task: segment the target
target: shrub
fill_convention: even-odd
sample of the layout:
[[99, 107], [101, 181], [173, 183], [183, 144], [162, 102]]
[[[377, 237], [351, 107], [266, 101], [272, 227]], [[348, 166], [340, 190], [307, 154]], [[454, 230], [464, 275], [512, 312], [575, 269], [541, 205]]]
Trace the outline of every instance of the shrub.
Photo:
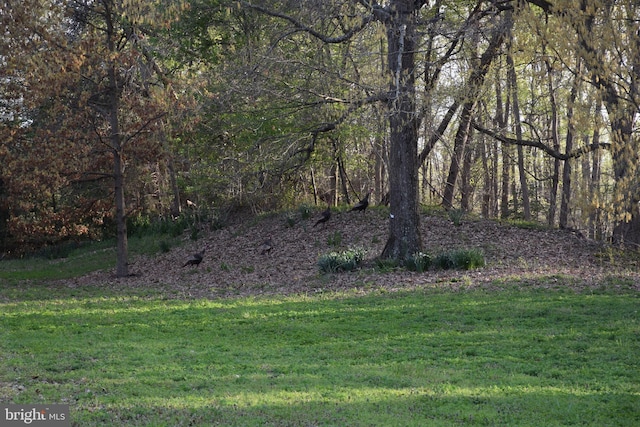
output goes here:
[[298, 207], [298, 211], [300, 215], [301, 219], [306, 220], [310, 218], [313, 212], [313, 208], [307, 204], [303, 204]]
[[193, 213], [182, 213], [178, 218], [166, 217], [160, 217], [153, 219], [149, 216], [144, 216], [140, 215], [127, 219], [127, 225], [128, 235], [139, 237], [154, 235], [168, 235], [176, 237], [182, 234], [184, 230], [189, 229], [194, 220]]
[[35, 257], [47, 259], [58, 259], [65, 258], [69, 257], [72, 252], [80, 247], [82, 245], [78, 242], [74, 241], [70, 241], [68, 242], [63, 242], [56, 244], [48, 246], [44, 246], [34, 253], [33, 256]]
[[449, 219], [452, 221], [455, 226], [460, 226], [465, 213], [463, 209], [452, 209], [448, 211], [448, 213]]
[[442, 269], [451, 269], [455, 268], [460, 269], [467, 270], [484, 266], [485, 262], [483, 253], [477, 249], [461, 249], [447, 252], [438, 255], [433, 261], [433, 265]]
[[453, 256], [453, 252], [452, 251], [448, 252], [445, 252], [438, 255], [433, 259], [433, 264], [435, 268], [446, 269], [451, 269], [455, 268], [455, 262]]
[[388, 272], [396, 270], [399, 266], [399, 264], [397, 260], [396, 259], [378, 258], [376, 260], [376, 265], [377, 269], [381, 272]]
[[467, 250], [461, 250], [453, 252], [453, 257], [455, 266], [460, 269], [467, 270], [482, 267], [485, 265], [484, 255], [480, 250], [476, 249], [471, 249]]
[[413, 255], [405, 260], [405, 267], [409, 270], [418, 272], [422, 272], [427, 271], [430, 267], [432, 262], [431, 257], [428, 253], [418, 252]]
[[285, 220], [287, 227], [291, 228], [295, 226], [297, 222], [295, 215], [290, 212], [289, 212], [285, 214]]
[[162, 253], [166, 253], [170, 252], [171, 249], [171, 245], [169, 241], [165, 240], [161, 240], [159, 243], [160, 250]]
[[320, 256], [317, 264], [321, 273], [332, 273], [344, 271], [351, 271], [356, 269], [363, 260], [366, 253], [365, 249], [358, 248], [354, 249], [350, 249], [339, 252], [333, 252]]

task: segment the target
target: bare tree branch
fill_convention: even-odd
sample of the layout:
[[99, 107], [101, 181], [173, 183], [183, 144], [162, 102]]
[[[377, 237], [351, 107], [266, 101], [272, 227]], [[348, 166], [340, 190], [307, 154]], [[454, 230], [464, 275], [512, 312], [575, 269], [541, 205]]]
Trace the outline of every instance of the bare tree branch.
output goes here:
[[[373, 13], [362, 18], [362, 22], [354, 27], [348, 30], [342, 35], [335, 37], [330, 37], [315, 30], [289, 15], [269, 9], [265, 7], [247, 2], [242, 0], [241, 4], [246, 7], [260, 12], [266, 15], [282, 19], [289, 22], [298, 30], [305, 32], [322, 41], [322, 42], [335, 44], [344, 42], [352, 38], [356, 34], [366, 27], [369, 23], [377, 19], [376, 14]], [[378, 6], [370, 6], [374, 9], [379, 8]]]
[[604, 142], [586, 145], [568, 153], [563, 153], [539, 141], [521, 140], [504, 136], [493, 131], [480, 126], [477, 122], [473, 122], [473, 127], [477, 130], [503, 143], [512, 145], [527, 146], [537, 148], [542, 150], [552, 157], [561, 160], [565, 161], [573, 158], [577, 158], [583, 155], [601, 148], [608, 149], [611, 147], [611, 143], [604, 143]]

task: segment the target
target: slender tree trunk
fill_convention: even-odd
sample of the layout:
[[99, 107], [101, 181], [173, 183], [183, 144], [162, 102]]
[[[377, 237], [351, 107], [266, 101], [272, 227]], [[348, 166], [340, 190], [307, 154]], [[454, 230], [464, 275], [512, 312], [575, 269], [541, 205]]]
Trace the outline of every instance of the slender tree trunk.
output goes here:
[[340, 178], [341, 187], [342, 195], [346, 204], [351, 204], [348, 188], [346, 171], [344, 165], [344, 163], [341, 156], [337, 160], [338, 169]]
[[[582, 61], [578, 60], [577, 69], [577, 74], [574, 79], [567, 104], [567, 131], [565, 144], [566, 144], [565, 150], [568, 153], [573, 150], [573, 144], [575, 136], [574, 112], [574, 107], [578, 94], [579, 86], [581, 79], [581, 75], [580, 70]], [[569, 210], [571, 194], [571, 184], [572, 162], [570, 158], [564, 161], [563, 174], [562, 197], [559, 219], [559, 227], [563, 229], [568, 227]]]
[[[546, 55], [547, 49], [547, 42], [543, 41], [542, 51], [545, 56], [544, 63], [546, 71], [547, 83], [547, 88], [549, 96], [551, 115], [548, 119], [550, 123], [551, 135], [552, 142], [553, 147], [556, 152], [560, 152], [559, 123], [559, 118], [557, 106], [556, 91], [554, 84], [554, 70], [552, 65]], [[561, 160], [557, 158], [553, 158], [553, 172], [551, 178], [551, 184], [549, 188], [549, 208], [547, 214], [547, 223], [549, 227], [553, 227], [555, 223], [555, 219], [557, 207], [557, 194], [559, 182], [559, 175]]]
[[329, 199], [332, 206], [337, 206], [338, 200], [338, 190], [337, 192], [338, 174], [337, 161], [333, 160], [330, 170], [330, 177], [329, 182], [330, 192]]
[[[553, 83], [553, 68], [549, 62], [545, 59], [545, 63], [547, 71], [547, 83], [551, 106], [551, 138], [552, 136], [554, 151], [555, 149], [558, 153], [560, 149], [560, 144], [558, 124], [559, 118], [557, 110], [557, 105], [555, 89]], [[557, 195], [559, 183], [559, 176], [561, 160], [557, 158], [554, 158], [554, 166], [551, 181], [551, 186], [549, 190], [549, 208], [547, 222], [549, 226], [553, 226], [555, 223], [555, 219], [557, 207]]]
[[498, 206], [499, 184], [498, 179], [499, 173], [498, 160], [499, 158], [498, 141], [493, 141], [492, 145], [493, 161], [493, 166], [492, 197], [492, 208], [490, 214], [492, 216], [498, 216]]
[[[501, 144], [502, 162], [502, 167], [500, 195], [500, 217], [504, 219], [509, 217], [509, 188], [510, 176], [511, 154], [512, 148], [506, 144]], [[495, 85], [496, 95], [496, 114], [494, 120], [497, 126], [501, 131], [506, 128], [510, 109], [510, 104], [507, 90], [507, 100], [503, 104], [502, 93], [502, 79], [497, 68]], [[497, 143], [495, 151], [498, 152]], [[498, 185], [496, 178], [496, 186]]]
[[513, 212], [516, 213], [519, 211], [519, 200], [517, 188], [515, 176], [515, 164], [512, 163], [511, 166], [510, 177], [511, 175], [512, 179], [510, 183], [511, 191], [511, 195], [513, 203]]
[[[123, 277], [128, 276], [128, 242], [126, 218], [124, 166], [123, 157], [123, 143], [118, 115], [120, 91], [116, 75], [116, 66], [112, 61], [108, 66], [109, 95], [108, 114], [108, 120], [110, 128], [110, 143], [114, 158], [114, 185], [116, 233], [117, 240], [116, 267], [116, 277]], [[113, 24], [113, 13], [109, 8], [108, 2], [105, 15], [106, 19], [106, 35], [108, 51], [115, 54], [116, 50], [115, 41], [116, 36]]]
[[446, 180], [442, 203], [446, 210], [453, 209], [453, 201], [455, 190], [455, 185], [460, 171], [460, 167], [465, 153], [467, 140], [471, 129], [472, 114], [472, 110], [474, 106], [474, 102], [467, 102], [463, 107], [460, 120], [460, 124], [454, 140], [454, 148], [448, 175]]
[[[591, 173], [589, 187], [589, 195], [592, 208], [589, 217], [589, 237], [593, 239], [599, 240], [603, 239], [603, 235], [600, 217], [601, 208], [600, 197], [601, 158], [601, 150], [599, 149], [592, 152], [592, 160]], [[601, 104], [597, 101], [595, 111], [595, 121], [592, 139], [592, 144], [598, 144], [600, 141], [600, 110]]]
[[109, 70], [109, 77], [112, 94], [110, 104], [109, 118], [110, 130], [110, 139], [111, 147], [114, 159], [114, 177], [115, 213], [117, 244], [116, 276], [120, 277], [124, 277], [128, 275], [128, 242], [126, 218], [126, 210], [124, 189], [125, 185], [124, 178], [123, 150], [118, 117], [118, 109], [119, 105], [117, 91], [117, 84], [115, 74], [115, 67], [111, 66]]
[[[461, 177], [461, 209], [466, 212], [470, 212], [472, 205], [472, 198], [473, 188], [471, 184], [471, 167], [474, 162], [475, 153], [472, 147], [467, 147], [463, 160], [463, 167]], [[469, 133], [469, 139], [472, 139], [473, 129], [472, 127]]]
[[[344, 167], [343, 156], [342, 148], [339, 140], [335, 138], [332, 138], [332, 142], [334, 153], [334, 167], [336, 168], [337, 174], [335, 174], [337, 180], [339, 175], [340, 183], [340, 191], [341, 191], [344, 203], [350, 204], [350, 198], [348, 190], [347, 179], [346, 172]], [[335, 199], [337, 203], [338, 198], [337, 191], [337, 181], [336, 184], [336, 195]]]
[[122, 157], [122, 153], [121, 149], [116, 148], [113, 150], [114, 158], [114, 183], [116, 211], [117, 237], [117, 252], [116, 275], [120, 277], [128, 276], [128, 244], [127, 229], [125, 207], [124, 184], [124, 178]]
[[489, 218], [491, 214], [491, 204], [492, 196], [491, 191], [493, 180], [489, 163], [489, 158], [486, 139], [483, 135], [480, 142], [482, 161], [484, 179], [483, 180], [483, 187], [481, 212], [484, 218]]
[[[310, 169], [310, 174], [312, 190], [313, 190], [314, 205], [318, 205], [318, 190], [316, 182], [314, 169], [312, 166]], [[324, 199], [323, 202], [325, 202]], [[305, 187], [307, 186], [302, 186]]]
[[[508, 70], [509, 82], [513, 106], [513, 123], [517, 139], [522, 141], [522, 130], [517, 82], [515, 66], [511, 52], [511, 36], [508, 42], [508, 52], [506, 58]], [[524, 218], [527, 221], [531, 219], [529, 191], [524, 162], [524, 154], [522, 145], [518, 145], [517, 148], [519, 181], [521, 189], [522, 195], [523, 212]]]

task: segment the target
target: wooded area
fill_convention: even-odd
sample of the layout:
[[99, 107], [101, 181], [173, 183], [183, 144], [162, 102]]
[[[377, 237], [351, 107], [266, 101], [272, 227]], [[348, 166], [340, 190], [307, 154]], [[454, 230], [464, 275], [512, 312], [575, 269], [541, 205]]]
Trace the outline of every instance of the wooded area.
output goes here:
[[244, 207], [256, 212], [308, 203], [320, 206], [354, 203], [373, 187], [372, 202], [390, 204], [389, 237], [382, 257], [403, 258], [421, 250], [419, 204], [439, 205], [492, 218], [515, 218], [578, 230], [590, 238], [637, 246], [640, 242], [639, 148], [640, 74], [640, 6], [633, 0], [428, 0], [309, 0], [301, 1], [161, 0], [153, 3], [139, 0], [30, 0], [0, 2], [3, 35], [0, 113], [0, 251], [10, 254], [72, 239], [118, 236], [118, 275], [127, 275], [127, 224], [170, 219], [195, 210], [203, 218], [219, 217]]

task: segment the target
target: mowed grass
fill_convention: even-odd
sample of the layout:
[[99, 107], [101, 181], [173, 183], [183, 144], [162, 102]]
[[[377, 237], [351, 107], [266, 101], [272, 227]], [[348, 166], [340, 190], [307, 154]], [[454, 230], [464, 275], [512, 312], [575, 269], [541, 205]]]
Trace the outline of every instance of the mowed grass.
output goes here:
[[[114, 270], [116, 262], [116, 251], [114, 239], [97, 242], [85, 242], [71, 249], [61, 248], [53, 248], [48, 254], [46, 250], [40, 255], [33, 255], [27, 258], [2, 260], [0, 271], [0, 284], [4, 281], [35, 280], [53, 280], [74, 278], [98, 270]], [[151, 255], [161, 252], [163, 247], [179, 246], [182, 242], [180, 238], [169, 235], [155, 235], [132, 236], [128, 239], [130, 257], [142, 254]]]
[[147, 290], [135, 296], [92, 288], [41, 287], [26, 283], [0, 283], [0, 401], [18, 403], [70, 403], [73, 426], [131, 425], [136, 426], [224, 425], [238, 426], [640, 426], [640, 298], [636, 291], [598, 289], [597, 293], [538, 289], [502, 283], [500, 290], [449, 291], [426, 289], [408, 292], [334, 293], [328, 295], [216, 300], [172, 300]]

